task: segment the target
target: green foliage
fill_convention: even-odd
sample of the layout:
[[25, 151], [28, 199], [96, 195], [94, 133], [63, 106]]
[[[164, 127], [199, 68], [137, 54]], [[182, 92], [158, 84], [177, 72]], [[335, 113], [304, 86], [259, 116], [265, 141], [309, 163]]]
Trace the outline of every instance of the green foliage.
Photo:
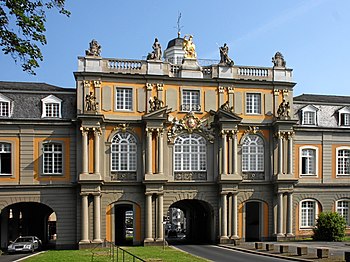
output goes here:
[[316, 223], [316, 227], [314, 229], [314, 234], [313, 238], [314, 240], [323, 241], [342, 241], [345, 235], [346, 223], [345, 219], [342, 216], [335, 212], [323, 212], [321, 213], [320, 213]]
[[68, 16], [71, 14], [64, 8], [65, 0], [0, 0], [0, 45], [4, 54], [10, 54], [15, 61], [15, 62], [20, 61], [23, 70], [31, 74], [35, 75], [35, 68], [39, 67], [39, 61], [43, 61], [43, 57], [39, 45], [44, 45], [47, 43], [45, 35], [46, 12], [50, 9], [57, 8], [61, 14]]

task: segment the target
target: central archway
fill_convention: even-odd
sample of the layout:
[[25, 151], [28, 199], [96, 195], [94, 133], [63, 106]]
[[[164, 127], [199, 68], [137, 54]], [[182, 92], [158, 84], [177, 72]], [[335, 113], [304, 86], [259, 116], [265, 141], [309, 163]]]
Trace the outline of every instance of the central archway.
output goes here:
[[[201, 200], [188, 199], [186, 200], [181, 200], [172, 204], [169, 208], [168, 214], [167, 231], [167, 241], [170, 243], [180, 242], [183, 243], [194, 244], [192, 243], [199, 244], [210, 243], [214, 242], [213, 233], [214, 225], [214, 221], [212, 209], [208, 203]], [[177, 211], [180, 214], [176, 214]]]

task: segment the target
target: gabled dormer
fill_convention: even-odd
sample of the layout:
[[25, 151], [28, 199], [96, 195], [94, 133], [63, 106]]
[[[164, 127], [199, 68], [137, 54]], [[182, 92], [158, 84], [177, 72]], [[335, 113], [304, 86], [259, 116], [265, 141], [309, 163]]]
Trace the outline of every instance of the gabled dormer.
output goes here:
[[42, 99], [41, 98], [42, 104], [42, 118], [62, 118], [61, 109], [62, 100], [53, 95], [50, 95], [46, 97]]
[[343, 107], [337, 111], [338, 113], [338, 125], [341, 126], [350, 126], [350, 108], [348, 107]]
[[11, 117], [12, 113], [12, 100], [7, 97], [1, 94], [0, 95], [0, 118], [7, 117]]
[[318, 124], [318, 120], [317, 113], [319, 109], [316, 107], [312, 105], [308, 105], [300, 109], [300, 119], [301, 125], [313, 126], [317, 126]]

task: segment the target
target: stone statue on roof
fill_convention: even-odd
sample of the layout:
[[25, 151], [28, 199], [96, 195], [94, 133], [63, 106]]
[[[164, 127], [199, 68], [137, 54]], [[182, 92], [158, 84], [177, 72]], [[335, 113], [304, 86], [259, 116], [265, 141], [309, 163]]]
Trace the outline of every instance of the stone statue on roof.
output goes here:
[[219, 46], [220, 56], [220, 64], [229, 66], [233, 66], [234, 64], [233, 60], [229, 58], [228, 54], [229, 48], [225, 42], [224, 45], [220, 47]]
[[285, 61], [283, 56], [280, 52], [276, 52], [276, 53], [273, 58], [272, 56], [272, 61], [274, 65], [274, 67], [286, 67], [286, 61]]
[[89, 44], [89, 49], [85, 51], [86, 55], [89, 56], [100, 56], [101, 52], [101, 47], [97, 41], [98, 40], [93, 39]]
[[152, 52], [147, 55], [147, 60], [161, 60], [162, 54], [161, 46], [157, 38], [155, 38], [155, 40], [152, 46], [153, 50]]

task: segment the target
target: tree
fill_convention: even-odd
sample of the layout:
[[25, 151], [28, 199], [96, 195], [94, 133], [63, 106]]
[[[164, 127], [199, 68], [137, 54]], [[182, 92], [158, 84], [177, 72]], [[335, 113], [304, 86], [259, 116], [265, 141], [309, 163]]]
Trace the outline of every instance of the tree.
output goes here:
[[45, 35], [46, 29], [45, 25], [46, 21], [46, 13], [49, 9], [56, 8], [58, 12], [69, 17], [70, 13], [69, 11], [65, 9], [65, 0], [0, 0], [0, 45], [4, 54], [6, 55], [10, 54], [15, 61], [15, 62], [20, 61], [23, 70], [31, 74], [35, 75], [35, 68], [39, 68], [39, 61], [44, 60], [39, 45], [44, 45], [47, 43]]
[[316, 227], [313, 229], [314, 233], [313, 239], [315, 240], [324, 241], [340, 241], [345, 237], [346, 222], [344, 218], [339, 214], [335, 212], [321, 212], [319, 215], [316, 223]]

